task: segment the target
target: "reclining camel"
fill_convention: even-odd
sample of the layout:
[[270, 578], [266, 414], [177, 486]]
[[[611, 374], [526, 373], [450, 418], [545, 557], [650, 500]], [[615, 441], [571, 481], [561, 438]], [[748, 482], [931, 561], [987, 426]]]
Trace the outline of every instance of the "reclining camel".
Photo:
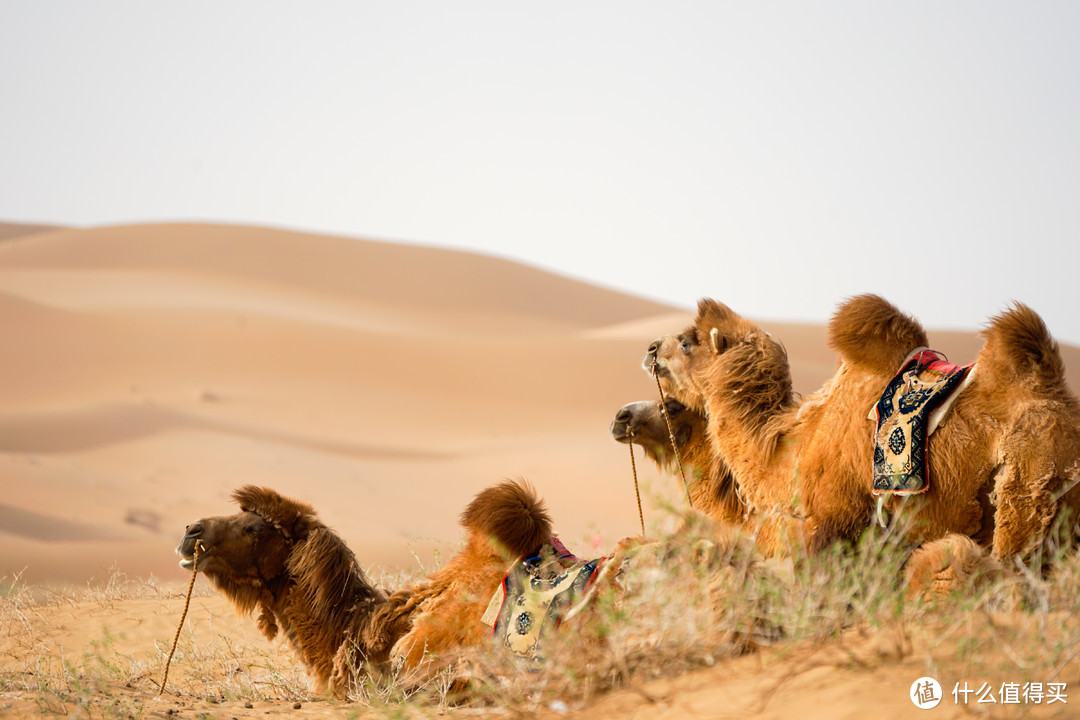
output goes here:
[[[661, 470], [674, 473], [678, 471], [670, 439], [674, 437], [684, 469], [690, 478], [690, 492], [695, 508], [729, 527], [745, 527], [754, 523], [737, 494], [733, 478], [726, 466], [712, 450], [705, 415], [669, 397], [665, 405], [673, 427], [670, 435], [658, 401], [641, 401], [627, 404], [618, 410], [610, 428], [613, 438], [620, 443], [638, 445]], [[941, 596], [1000, 577], [1004, 569], [976, 543], [964, 535], [950, 533], [915, 548], [905, 564], [904, 584], [910, 596]], [[756, 528], [758, 544], [777, 551], [777, 540], [762, 533], [768, 528]]]
[[283, 497], [271, 489], [249, 485], [232, 493], [242, 511], [234, 515], [205, 518], [189, 525], [177, 549], [183, 567], [191, 569], [197, 540], [202, 542], [197, 568], [244, 614], [259, 609], [258, 627], [269, 640], [281, 629], [298, 658], [307, 666], [320, 691], [345, 697], [353, 673], [362, 666], [376, 673], [399, 667], [404, 676], [417, 672], [430, 656], [450, 657], [462, 648], [491, 641], [491, 628], [480, 621], [513, 560], [530, 556], [552, 536], [551, 520], [543, 503], [526, 484], [507, 481], [480, 492], [464, 511], [460, 520], [467, 531], [466, 545], [441, 569], [431, 574], [426, 581], [388, 595], [371, 584], [343, 540], [319, 520], [311, 505]]
[[[700, 301], [695, 324], [680, 334], [662, 337], [651, 345], [643, 363], [680, 402], [707, 415], [709, 436], [715, 453], [728, 465], [751, 511], [800, 526], [812, 553], [837, 539], [856, 537], [872, 520], [873, 423], [866, 416], [911, 350], [927, 344], [923, 327], [878, 296], [863, 295], [843, 303], [828, 326], [828, 343], [841, 356], [837, 373], [801, 405], [794, 398], [786, 350], [757, 325], [711, 299]], [[1037, 314], [1019, 303], [989, 322], [969, 386], [957, 398], [949, 415], [929, 441], [930, 488], [925, 494], [906, 499], [915, 519], [911, 539], [917, 543], [955, 533], [992, 545], [994, 557], [1006, 560], [1042, 538], [1080, 467], [1080, 404], [1067, 386], [1059, 350]], [[893, 497], [887, 507], [897, 512], [901, 501]], [[1071, 492], [1066, 500], [1073, 502], [1080, 493]]]
[[[526, 483], [506, 481], [480, 492], [461, 515], [467, 534], [465, 546], [441, 568], [417, 584], [392, 593], [373, 586], [342, 539], [320, 521], [311, 505], [282, 496], [271, 489], [249, 485], [232, 493], [241, 510], [238, 514], [201, 519], [188, 526], [177, 548], [181, 567], [191, 570], [199, 542], [198, 567], [243, 615], [258, 611], [257, 626], [269, 640], [281, 632], [315, 681], [318, 691], [346, 697], [357, 677], [395, 673], [408, 684], [420, 684], [438, 670], [456, 663], [470, 647], [501, 645], [513, 657], [530, 662], [542, 660], [536, 645], [519, 652], [516, 646], [524, 637], [543, 638], [544, 627], [573, 619], [574, 634], [563, 634], [575, 654], [605, 652], [604, 639], [612, 629], [603, 603], [593, 603], [598, 594], [612, 591], [617, 599], [641, 585], [652, 587], [668, 561], [682, 553], [709, 578], [756, 571], [736, 542], [697, 544], [688, 541], [643, 543], [637, 538], [622, 539], [608, 558], [581, 564], [585, 567], [603, 565], [585, 577], [577, 558], [562, 554], [552, 564], [548, 549], [566, 550], [553, 538], [551, 521], [544, 504]], [[516, 569], [537, 562], [515, 563], [522, 558], [535, 558], [541, 548], [540, 571], [555, 570], [554, 577], [526, 578], [543, 595], [553, 589], [556, 614], [522, 615], [534, 607], [517, 593], [500, 608], [493, 600], [501, 586], [510, 590], [511, 577], [522, 580]], [[635, 568], [628, 590], [617, 579], [626, 559], [633, 556]], [[707, 593], [724, 593], [723, 583], [710, 584]], [[493, 626], [507, 628], [506, 635], [493, 637]], [[583, 577], [589, 578], [584, 588], [576, 586]], [[752, 633], [738, 642], [752, 643]], [[530, 636], [525, 625], [538, 628]], [[562, 589], [574, 585], [569, 596]], [[488, 611], [499, 610], [494, 620]]]

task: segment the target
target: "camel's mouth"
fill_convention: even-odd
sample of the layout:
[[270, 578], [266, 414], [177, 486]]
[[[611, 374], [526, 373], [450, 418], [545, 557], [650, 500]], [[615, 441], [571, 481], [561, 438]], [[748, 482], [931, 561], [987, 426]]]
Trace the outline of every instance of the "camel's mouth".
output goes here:
[[645, 357], [642, 362], [642, 367], [647, 373], [660, 379], [671, 378], [672, 374], [663, 360], [658, 358], [655, 355], [651, 354]]
[[[179, 563], [180, 567], [186, 570], [191, 570], [194, 565], [194, 553], [183, 548], [183, 543], [176, 548], [177, 554], [181, 556]], [[205, 566], [208, 556], [212, 553], [212, 549], [203, 547], [199, 554], [199, 569], [202, 570]]]
[[615, 419], [610, 427], [610, 433], [615, 441], [622, 443], [627, 443], [632, 441], [633, 435], [628, 422]]

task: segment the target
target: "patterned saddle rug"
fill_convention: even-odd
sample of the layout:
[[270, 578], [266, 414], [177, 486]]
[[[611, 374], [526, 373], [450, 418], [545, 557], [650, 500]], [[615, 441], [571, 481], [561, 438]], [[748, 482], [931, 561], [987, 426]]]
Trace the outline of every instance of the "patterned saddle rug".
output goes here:
[[585, 605], [606, 558], [584, 561], [571, 554], [559, 540], [553, 537], [543, 545], [538, 555], [518, 561], [509, 571], [493, 597], [484, 618], [485, 623], [493, 626], [493, 636], [500, 647], [534, 667], [542, 663], [544, 646], [563, 621], [572, 618]]
[[883, 496], [887, 494], [906, 495], [924, 493], [929, 487], [929, 469], [927, 459], [927, 443], [930, 435], [944, 418], [955, 399], [972, 378], [974, 365], [958, 366], [948, 362], [943, 354], [923, 347], [910, 354], [871, 412], [870, 419], [876, 421], [875, 438], [873, 495]]

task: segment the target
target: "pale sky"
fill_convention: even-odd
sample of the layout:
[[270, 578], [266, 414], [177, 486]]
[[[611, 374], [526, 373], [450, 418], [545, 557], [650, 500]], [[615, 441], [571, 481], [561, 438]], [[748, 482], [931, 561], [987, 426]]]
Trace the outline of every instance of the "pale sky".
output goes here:
[[1068, 2], [620, 2], [112, 2], [0, 0], [0, 220], [85, 225], [176, 220], [256, 224], [475, 250], [503, 256], [687, 308], [707, 294], [754, 318], [825, 321], [839, 301], [858, 292], [876, 291], [935, 328], [975, 329], [1014, 299], [1033, 305], [1060, 340], [1080, 345], [1080, 3]]

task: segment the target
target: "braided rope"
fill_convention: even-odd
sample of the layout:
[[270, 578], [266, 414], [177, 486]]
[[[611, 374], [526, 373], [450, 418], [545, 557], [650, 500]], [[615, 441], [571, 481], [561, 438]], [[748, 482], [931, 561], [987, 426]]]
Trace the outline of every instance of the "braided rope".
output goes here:
[[177, 646], [183, 624], [188, 613], [193, 589], [198, 570], [198, 563], [202, 540], [196, 540], [194, 551], [194, 555], [192, 567], [192, 571], [183, 612], [179, 622], [165, 667], [164, 674], [159, 689], [158, 695], [161, 695], [164, 691], [167, 681], [171, 662]]
[[694, 510], [694, 504], [690, 492], [688, 483], [686, 479], [679, 451], [674, 436], [671, 421], [666, 406], [666, 395], [663, 390], [657, 371], [658, 363], [654, 360], [651, 367], [652, 374], [656, 382], [661, 401], [660, 406], [664, 417], [668, 432], [670, 441], [690, 508]]
[[634, 481], [634, 485], [637, 502], [637, 506], [639, 513], [639, 519], [643, 538], [646, 535], [643, 514], [641, 497], [640, 492], [632, 439], [634, 433], [631, 431], [629, 436], [632, 442], [628, 443]]

